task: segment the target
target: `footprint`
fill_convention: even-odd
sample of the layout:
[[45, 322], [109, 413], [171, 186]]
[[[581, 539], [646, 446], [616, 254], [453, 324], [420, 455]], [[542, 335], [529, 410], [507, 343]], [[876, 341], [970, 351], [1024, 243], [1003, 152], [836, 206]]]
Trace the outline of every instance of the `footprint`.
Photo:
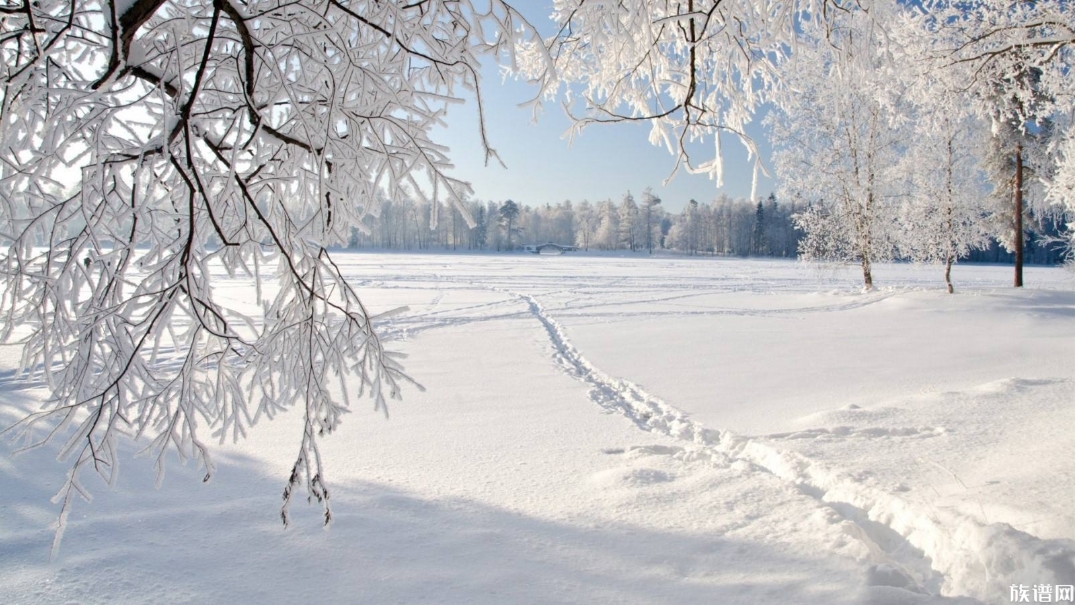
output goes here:
[[632, 446], [628, 448], [627, 453], [636, 457], [661, 455], [668, 456], [674, 456], [684, 454], [685, 448], [677, 446], [651, 445], [646, 446]]
[[657, 469], [647, 468], [620, 467], [597, 472], [590, 477], [590, 482], [605, 488], [614, 488], [619, 487], [636, 488], [671, 482], [677, 478], [674, 474]]

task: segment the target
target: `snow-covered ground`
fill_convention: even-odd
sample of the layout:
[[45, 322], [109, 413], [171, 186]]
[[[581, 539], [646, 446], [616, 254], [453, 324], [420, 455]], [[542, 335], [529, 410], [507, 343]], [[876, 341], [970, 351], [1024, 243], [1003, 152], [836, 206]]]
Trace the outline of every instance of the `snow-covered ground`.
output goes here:
[[[385, 421], [361, 405], [324, 444], [335, 522], [323, 531], [319, 507], [293, 506], [293, 527], [280, 528], [279, 500], [302, 430], [291, 414], [260, 425], [247, 441], [219, 446], [217, 475], [204, 486], [195, 470], [174, 464], [158, 490], [148, 460], [129, 459], [115, 489], [89, 482], [96, 499], [77, 505], [56, 560], [49, 562], [55, 506], [49, 502], [66, 471], [47, 448], [0, 458], [0, 603], [249, 603], [310, 601], [338, 603], [1008, 603], [1012, 597], [1074, 584], [1074, 300], [1072, 272], [1031, 267], [1023, 290], [1012, 290], [1010, 267], [958, 266], [954, 271], [957, 295], [944, 294], [938, 269], [886, 264], [875, 269], [876, 292], [860, 293], [855, 268], [816, 269], [793, 262], [686, 258], [340, 254], [374, 312], [410, 306], [382, 323], [382, 331], [427, 391], [408, 390]], [[18, 352], [3, 346], [0, 420], [6, 427], [44, 395], [10, 374]], [[250, 300], [249, 282], [233, 281], [236, 300]]]

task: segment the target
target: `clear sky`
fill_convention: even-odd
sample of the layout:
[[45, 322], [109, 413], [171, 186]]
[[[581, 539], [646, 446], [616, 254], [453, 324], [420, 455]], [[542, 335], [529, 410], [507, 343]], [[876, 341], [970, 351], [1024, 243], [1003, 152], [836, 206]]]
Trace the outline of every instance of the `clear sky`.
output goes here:
[[[570, 124], [559, 105], [547, 103], [543, 114], [535, 124], [530, 109], [517, 106], [531, 99], [536, 91], [531, 85], [515, 80], [503, 81], [492, 62], [483, 71], [482, 90], [489, 140], [508, 168], [503, 168], [494, 161], [485, 167], [477, 125], [476, 104], [450, 107], [447, 129], [434, 133], [434, 140], [449, 145], [456, 168], [452, 175], [473, 184], [474, 199], [500, 201], [508, 199], [531, 206], [560, 203], [565, 200], [582, 201], [619, 200], [629, 189], [637, 199], [648, 185], [662, 200], [666, 210], [677, 212], [691, 199], [708, 202], [720, 193], [743, 198], [750, 196], [752, 169], [744, 147], [732, 136], [722, 137], [725, 185], [719, 190], [707, 176], [692, 175], [680, 170], [667, 186], [661, 186], [674, 167], [674, 159], [664, 148], [652, 146], [648, 141], [649, 126], [641, 124], [593, 125], [577, 136], [571, 147], [563, 136]], [[551, 4], [548, 0], [525, 0], [513, 4], [542, 31], [550, 31], [548, 16]], [[762, 127], [755, 125], [747, 130], [762, 150], [764, 164], [768, 165], [768, 147]], [[764, 197], [774, 189], [773, 180], [760, 175], [757, 195]], [[698, 150], [696, 162], [708, 160], [713, 151], [712, 141]]]

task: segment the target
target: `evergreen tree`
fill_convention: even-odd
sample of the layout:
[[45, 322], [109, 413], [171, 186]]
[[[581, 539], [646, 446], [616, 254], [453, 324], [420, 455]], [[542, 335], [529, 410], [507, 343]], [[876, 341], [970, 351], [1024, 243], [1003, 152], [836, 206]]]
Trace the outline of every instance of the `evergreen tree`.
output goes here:
[[485, 207], [479, 203], [474, 213], [475, 225], [471, 231], [471, 247], [474, 249], [485, 249], [487, 242], [487, 220]]
[[512, 238], [513, 232], [519, 229], [513, 225], [520, 215], [520, 208], [515, 202], [509, 199], [501, 205], [499, 212], [501, 224], [504, 228], [507, 239], [507, 250], [513, 250]]
[[686, 219], [688, 222], [688, 250], [690, 255], [697, 254], [699, 242], [699, 204], [695, 199], [691, 199], [686, 209]]
[[759, 200], [756, 210], [754, 227], [751, 240], [751, 252], [755, 255], [760, 256], [768, 254], [768, 246], [766, 240], [766, 222], [764, 210], [763, 201]]

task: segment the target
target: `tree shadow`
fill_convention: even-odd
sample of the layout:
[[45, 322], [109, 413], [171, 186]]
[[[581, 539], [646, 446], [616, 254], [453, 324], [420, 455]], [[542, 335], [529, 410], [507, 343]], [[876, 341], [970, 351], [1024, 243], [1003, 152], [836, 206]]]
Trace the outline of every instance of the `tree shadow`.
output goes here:
[[48, 561], [56, 508], [48, 499], [64, 479], [51, 450], [42, 447], [11, 459], [5, 448], [0, 463], [0, 584], [7, 603], [55, 602], [250, 603], [314, 601], [328, 603], [893, 603], [952, 602], [886, 586], [874, 586], [857, 566], [827, 552], [814, 556], [725, 534], [669, 531], [589, 519], [545, 519], [461, 498], [428, 498], [379, 483], [355, 482], [333, 489], [334, 523], [323, 530], [320, 506], [292, 505], [292, 526], [284, 530], [278, 514], [284, 478], [265, 474], [262, 461], [235, 454], [219, 455], [217, 477], [204, 486], [196, 469], [175, 464], [162, 488], [153, 490], [154, 476], [149, 463], [127, 456], [121, 484], [112, 489], [94, 485], [95, 502], [77, 504], [56, 559]]

